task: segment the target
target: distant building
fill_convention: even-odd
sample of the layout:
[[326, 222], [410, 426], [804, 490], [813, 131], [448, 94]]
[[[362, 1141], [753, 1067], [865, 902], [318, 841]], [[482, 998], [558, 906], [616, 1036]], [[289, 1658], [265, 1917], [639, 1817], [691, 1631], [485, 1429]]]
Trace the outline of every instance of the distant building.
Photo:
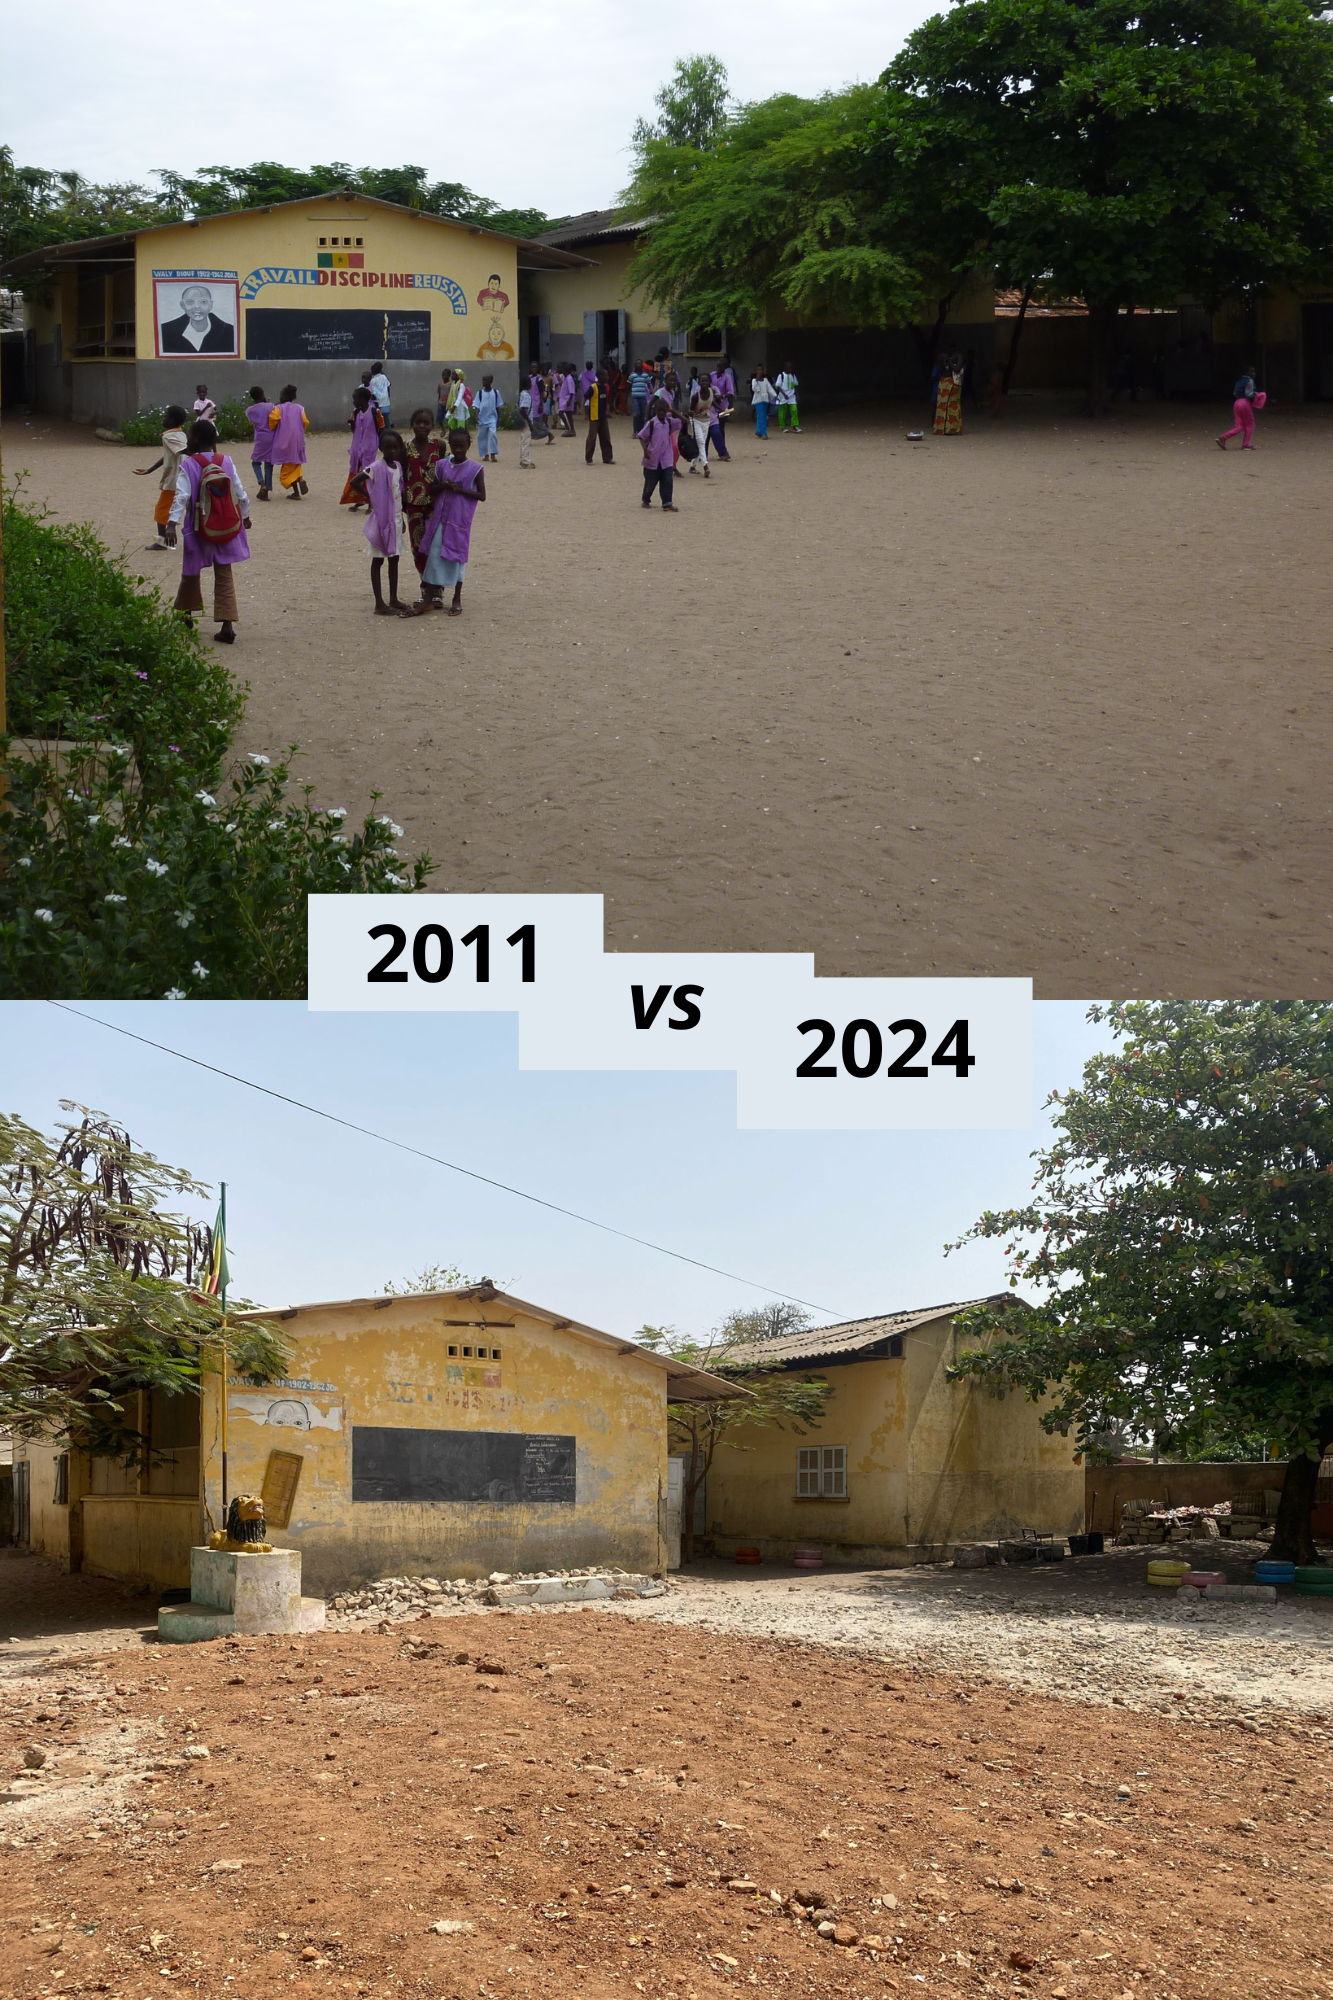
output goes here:
[[756, 1543], [766, 1558], [785, 1559], [800, 1545], [818, 1545], [828, 1557], [867, 1566], [935, 1561], [961, 1543], [1017, 1536], [1026, 1528], [1061, 1536], [1083, 1528], [1085, 1477], [1070, 1439], [1042, 1430], [1039, 1407], [1016, 1393], [999, 1399], [976, 1381], [948, 1381], [946, 1372], [962, 1350], [954, 1319], [971, 1305], [1012, 1303], [1004, 1294], [796, 1332], [745, 1347], [746, 1359], [824, 1379], [832, 1388], [823, 1420], [804, 1436], [773, 1428], [734, 1429], [715, 1454], [707, 1485], [707, 1533], [721, 1553]]
[[[293, 1342], [287, 1375], [266, 1385], [231, 1376], [228, 1387], [228, 1492], [264, 1493], [271, 1541], [303, 1551], [306, 1589], [321, 1592], [391, 1573], [463, 1577], [604, 1563], [652, 1573], [668, 1562], [667, 1400], [712, 1400], [745, 1394], [727, 1382], [483, 1284], [458, 1291], [324, 1302], [236, 1316], [277, 1321]], [[189, 1550], [222, 1521], [220, 1383], [210, 1375], [200, 1397], [141, 1392], [132, 1416], [151, 1444], [151, 1461], [145, 1468], [19, 1443], [30, 1512], [26, 1544], [67, 1567], [162, 1588], [189, 1584]]]
[[489, 372], [511, 405], [517, 400], [519, 271], [582, 268], [580, 255], [347, 191], [257, 209], [241, 210], [53, 246], [14, 259], [0, 271], [0, 281], [49, 271], [51, 299], [30, 305], [26, 400], [37, 408], [90, 424], [110, 426], [137, 410], [176, 401], [189, 407], [201, 378], [215, 401], [245, 397], [257, 381], [273, 400], [293, 380], [314, 426], [341, 425], [363, 368], [384, 360], [392, 383], [395, 420], [420, 403], [434, 408], [441, 366], [461, 365], [473, 387]]

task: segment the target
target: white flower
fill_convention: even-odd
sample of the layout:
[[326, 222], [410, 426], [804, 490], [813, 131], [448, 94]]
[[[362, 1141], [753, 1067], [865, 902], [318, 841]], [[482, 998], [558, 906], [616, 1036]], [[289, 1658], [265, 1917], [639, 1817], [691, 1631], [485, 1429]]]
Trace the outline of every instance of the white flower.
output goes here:
[[54, 922], [54, 914], [52, 910], [45, 907], [39, 907], [34, 910], [34, 916], [39, 920], [49, 924]]
[[166, 1000], [182, 1000], [187, 997], [184, 989], [173, 987], [166, 991], [162, 997]]
[[398, 886], [406, 886], [406, 878], [400, 875], [389, 872], [382, 878], [389, 883]]
[[347, 872], [350, 872], [351, 864], [349, 860], [345, 857], [337, 857], [340, 864]]
[[209, 970], [200, 961], [196, 960], [192, 967], [192, 972], [194, 976], [200, 979], [207, 979], [209, 976]]
[[267, 765], [271, 763], [270, 757], [261, 753], [249, 753], [248, 757], [248, 761], [254, 764], [263, 765]]
[[283, 819], [276, 819], [268, 823], [268, 830], [272, 831], [281, 830], [285, 827], [286, 823]]
[[91, 814], [88, 818], [87, 823], [89, 827], [95, 827], [100, 823], [102, 815], [98, 814]]
[[179, 928], [188, 928], [194, 920], [194, 911], [186, 910], [178, 913], [175, 920]]
[[16, 865], [23, 867], [30, 867], [33, 865], [31, 856], [17, 856]]
[[205, 790], [201, 790], [195, 794], [197, 801], [209, 807], [216, 806], [216, 799]]
[[238, 822], [233, 821], [226, 824], [223, 831], [230, 833], [237, 830]]
[[389, 828], [394, 838], [403, 837], [403, 829], [394, 822], [390, 816], [386, 815], [377, 816], [378, 823]]
[[327, 818], [340, 820], [347, 817], [347, 809], [339, 807], [327, 809], [325, 815]]
[[331, 844], [347, 844], [348, 837], [343, 834], [336, 834], [331, 837]]
[[124, 894], [110, 893], [103, 898], [105, 902], [111, 904], [123, 904], [128, 900]]
[[163, 877], [168, 871], [168, 864], [163, 864], [150, 857], [145, 862], [146, 871], [156, 877]]
[[124, 836], [117, 836], [112, 843], [113, 847], [121, 849], [130, 849], [133, 844], [131, 840]]

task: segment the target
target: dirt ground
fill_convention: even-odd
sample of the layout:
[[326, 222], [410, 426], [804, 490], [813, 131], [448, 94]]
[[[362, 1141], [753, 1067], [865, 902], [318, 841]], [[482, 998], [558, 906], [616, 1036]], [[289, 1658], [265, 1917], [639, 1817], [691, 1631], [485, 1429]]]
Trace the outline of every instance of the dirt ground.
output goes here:
[[[1327, 498], [1333, 423], [1321, 408], [1264, 411], [1255, 453], [1217, 452], [1220, 407], [1125, 407], [1092, 424], [1065, 403], [1031, 401], [996, 421], [969, 415], [962, 437], [907, 443], [918, 409], [811, 416], [805, 434], [760, 441], [733, 425], [734, 464], [678, 482], [679, 515], [643, 514], [628, 422], [616, 422], [616, 466], [586, 468], [581, 441], [535, 448], [533, 478], [522, 482], [510, 433], [478, 516], [461, 620], [373, 620], [359, 521], [338, 510], [345, 440], [312, 439], [310, 499], [258, 508], [233, 668], [254, 685], [242, 747], [272, 751], [299, 740], [322, 803], [357, 809], [377, 784], [409, 840], [438, 859], [437, 889], [603, 892], [609, 948], [815, 950], [820, 973], [1034, 975], [1039, 995], [1326, 995], [1333, 990], [1330, 944]], [[63, 516], [92, 518], [114, 547], [140, 548], [149, 529], [154, 483], [129, 476], [153, 454], [96, 442], [86, 431], [14, 416], [4, 424], [5, 471]], [[143, 569], [176, 587], [172, 559], [144, 555]]]
[[0, 1990], [28, 2000], [76, 1992], [142, 2000], [178, 1984], [209, 2000], [261, 2000], [293, 1983], [318, 1994], [408, 1994], [428, 2000], [544, 1995], [826, 1995], [1036, 1993], [1054, 2000], [1229, 2000], [1333, 1993], [1329, 1736], [1306, 1710], [1270, 1715], [1260, 1735], [1218, 1713], [1210, 1723], [1044, 1697], [975, 1672], [940, 1673], [772, 1637], [708, 1631], [647, 1616], [595, 1609], [428, 1618], [390, 1631], [98, 1653], [23, 1645], [0, 1657], [0, 1776], [13, 1778], [29, 1745], [46, 1752], [57, 1776], [35, 1796], [1, 1804]]

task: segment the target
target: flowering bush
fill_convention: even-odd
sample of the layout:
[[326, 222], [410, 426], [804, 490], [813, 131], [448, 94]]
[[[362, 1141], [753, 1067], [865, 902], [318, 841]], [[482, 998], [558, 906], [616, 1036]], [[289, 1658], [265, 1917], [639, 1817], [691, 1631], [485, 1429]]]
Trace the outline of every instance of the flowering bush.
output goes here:
[[183, 782], [155, 798], [134, 784], [132, 761], [124, 751], [103, 750], [73, 784], [55, 756], [10, 760], [2, 768], [8, 789], [0, 829], [6, 863], [0, 867], [0, 997], [301, 998], [306, 990], [306, 896], [313, 893], [420, 891], [433, 868], [428, 858], [402, 862], [394, 849], [402, 830], [373, 808], [356, 827], [343, 809], [315, 809], [309, 785], [291, 798], [289, 762], [251, 754], [215, 792]]
[[5, 502], [5, 631], [10, 729], [19, 736], [125, 741], [133, 752], [141, 784], [150, 794], [173, 787], [182, 774], [204, 784], [218, 773], [228, 744], [243, 712], [245, 696], [212, 646], [205, 646], [191, 624], [173, 615], [103, 544], [88, 524], [56, 524], [10, 494]]
[[[121, 438], [130, 444], [155, 448], [160, 446], [164, 427], [164, 410], [160, 407], [140, 411], [122, 421], [119, 427]], [[247, 406], [243, 399], [225, 398], [218, 402], [215, 423], [220, 441], [250, 441], [253, 435], [251, 426], [245, 414]]]

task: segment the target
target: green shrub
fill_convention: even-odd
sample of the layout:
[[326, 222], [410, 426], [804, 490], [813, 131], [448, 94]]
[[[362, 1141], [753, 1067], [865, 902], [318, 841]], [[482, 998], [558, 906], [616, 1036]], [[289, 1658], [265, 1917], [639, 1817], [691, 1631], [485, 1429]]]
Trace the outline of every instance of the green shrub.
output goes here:
[[177, 617], [107, 550], [89, 524], [56, 524], [10, 495], [5, 505], [5, 639], [9, 673], [9, 727], [17, 736], [124, 741], [131, 747], [143, 787], [151, 797], [171, 788], [182, 773], [197, 786], [209, 784], [221, 768], [226, 749], [243, 712], [245, 696], [211, 645], [204, 645], [192, 625]]
[[[121, 438], [128, 443], [153, 448], [160, 446], [164, 425], [164, 409], [157, 407], [141, 411], [123, 420], [119, 427]], [[248, 405], [241, 399], [224, 399], [218, 403], [215, 421], [220, 441], [251, 441], [252, 428], [245, 414]]]
[[299, 804], [289, 799], [290, 764], [252, 754], [213, 792], [179, 783], [169, 796], [152, 801], [136, 784], [128, 755], [112, 751], [70, 783], [70, 770], [52, 756], [0, 765], [7, 786], [0, 821], [0, 997], [292, 999], [306, 995], [307, 894], [420, 891], [433, 869], [428, 858], [406, 863], [395, 852], [401, 830], [373, 808], [352, 832], [342, 809], [315, 810], [310, 786], [301, 788]]

